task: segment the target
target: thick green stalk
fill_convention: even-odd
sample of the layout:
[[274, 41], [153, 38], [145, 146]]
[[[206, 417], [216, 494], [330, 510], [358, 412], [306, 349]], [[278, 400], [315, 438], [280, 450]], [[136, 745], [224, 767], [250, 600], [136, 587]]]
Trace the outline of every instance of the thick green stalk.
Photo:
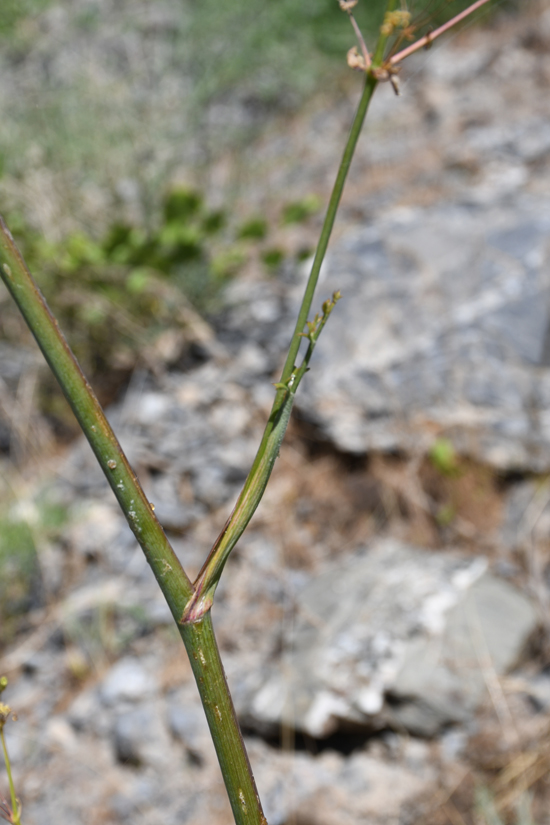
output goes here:
[[[38, 288], [32, 279], [8, 229], [0, 216], [0, 274], [17, 304], [70, 404], [101, 466], [138, 541], [142, 547], [177, 623], [195, 591], [169, 543], [99, 404]], [[191, 661], [237, 825], [266, 825], [251, 769], [236, 718], [212, 628], [210, 615], [198, 622], [179, 628]]]
[[212, 625], [211, 614], [207, 613], [198, 621], [180, 626], [180, 632], [188, 653], [203, 705], [227, 790], [235, 821], [239, 825], [267, 825], [244, 744], [242, 738], [218, 649]]
[[193, 588], [159, 523], [91, 387], [87, 381], [37, 286], [34, 282], [4, 222], [0, 216], [0, 275], [24, 317], [47, 361], [58, 381], [134, 533], [146, 556], [177, 622], [193, 592]]

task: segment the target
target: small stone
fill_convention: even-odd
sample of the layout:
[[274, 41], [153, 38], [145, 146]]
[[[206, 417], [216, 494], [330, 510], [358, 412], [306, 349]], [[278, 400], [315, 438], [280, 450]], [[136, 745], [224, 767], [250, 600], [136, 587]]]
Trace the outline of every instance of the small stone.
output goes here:
[[49, 747], [54, 750], [72, 751], [77, 747], [77, 739], [74, 730], [66, 719], [58, 716], [49, 719], [46, 728], [45, 734]]
[[199, 756], [209, 740], [209, 730], [203, 710], [198, 704], [192, 705], [172, 702], [168, 709], [168, 723], [169, 729], [173, 736], [185, 745], [192, 754]]
[[389, 540], [380, 540], [344, 565], [325, 570], [300, 592], [300, 610], [289, 650], [269, 675], [239, 697], [238, 708], [244, 720], [261, 731], [277, 729], [282, 724], [295, 726], [318, 739], [329, 735], [344, 725], [368, 729], [396, 726], [424, 736], [432, 736], [448, 724], [469, 721], [486, 691], [484, 670], [488, 667], [502, 675], [517, 661], [537, 622], [537, 614], [529, 599], [509, 584], [487, 573], [487, 560], [454, 554], [434, 554]]
[[124, 701], [139, 701], [155, 693], [157, 686], [156, 679], [144, 669], [142, 665], [135, 659], [127, 657], [121, 660], [113, 666], [102, 683], [100, 690], [101, 700], [107, 705], [112, 705]]
[[113, 743], [117, 760], [122, 763], [137, 766], [144, 762], [144, 748], [152, 718], [151, 712], [144, 708], [133, 710], [122, 715], [116, 720], [113, 731]]

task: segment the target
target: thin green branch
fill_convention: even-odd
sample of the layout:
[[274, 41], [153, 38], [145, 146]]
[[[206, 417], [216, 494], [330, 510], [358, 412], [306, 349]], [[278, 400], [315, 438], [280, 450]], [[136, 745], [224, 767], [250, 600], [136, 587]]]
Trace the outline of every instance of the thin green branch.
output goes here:
[[[283, 369], [280, 382], [286, 383], [292, 373], [301, 343], [301, 335], [307, 322], [319, 276], [329, 243], [344, 187], [369, 105], [378, 82], [376, 78], [369, 73], [366, 77], [363, 91], [348, 138], [331, 195], [309, 277], [286, 360]], [[274, 407], [278, 405], [276, 400]]]
[[[257, 454], [234, 509], [214, 545], [194, 584], [194, 593], [180, 619], [182, 623], [197, 621], [211, 608], [216, 588], [229, 555], [249, 523], [261, 500], [273, 469], [289, 421], [296, 390], [307, 368], [316, 341], [311, 340], [304, 362], [299, 370], [295, 366], [322, 265], [327, 249], [344, 187], [369, 104], [378, 83], [377, 77], [367, 73], [364, 87], [339, 168], [331, 196], [287, 357], [277, 389], [277, 394]], [[319, 332], [326, 321], [325, 317]]]

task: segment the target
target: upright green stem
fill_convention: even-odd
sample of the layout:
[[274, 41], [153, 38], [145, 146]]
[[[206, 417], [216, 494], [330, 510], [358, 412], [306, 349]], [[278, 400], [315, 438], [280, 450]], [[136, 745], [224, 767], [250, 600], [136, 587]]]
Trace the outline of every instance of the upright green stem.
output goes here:
[[[94, 394], [29, 272], [4, 222], [0, 216], [0, 274], [17, 304], [70, 404], [101, 466], [138, 541], [142, 547], [177, 623], [195, 591], [169, 543]], [[238, 725], [213, 632], [209, 613], [196, 623], [183, 626], [178, 625], [192, 665], [237, 825], [266, 825], [251, 769]]]
[[0, 275], [18, 306], [59, 383], [137, 539], [143, 550], [177, 622], [193, 592], [193, 587], [168, 541], [139, 482], [126, 457], [91, 387], [87, 381], [37, 286], [33, 280], [4, 222], [0, 216]]
[[347, 177], [369, 105], [378, 82], [374, 76], [367, 74], [363, 91], [354, 119], [334, 184], [308, 281], [296, 323], [288, 354], [285, 362], [280, 381], [284, 383], [288, 380], [293, 370], [302, 339], [301, 335], [308, 319], [322, 264], [324, 260]]
[[180, 626], [180, 633], [188, 653], [203, 705], [227, 790], [235, 821], [239, 825], [267, 825], [238, 723], [215, 638], [210, 612], [206, 614], [198, 621]]

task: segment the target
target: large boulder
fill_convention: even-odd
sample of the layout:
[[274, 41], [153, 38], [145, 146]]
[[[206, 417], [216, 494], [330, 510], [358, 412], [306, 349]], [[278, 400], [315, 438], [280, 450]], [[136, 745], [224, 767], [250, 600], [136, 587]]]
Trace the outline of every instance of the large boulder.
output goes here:
[[538, 620], [530, 600], [511, 585], [489, 573], [486, 558], [425, 551], [390, 540], [382, 540], [349, 561], [328, 569], [308, 584], [298, 598], [298, 613], [293, 636], [285, 652], [267, 675], [251, 676], [249, 694], [242, 696], [240, 712], [247, 723], [266, 732], [283, 724], [298, 728], [313, 737], [324, 738], [339, 729], [362, 728], [371, 730], [389, 725], [430, 737], [448, 724], [468, 721], [485, 694], [489, 683], [515, 665]]
[[511, 205], [443, 204], [428, 208], [394, 210], [371, 225], [347, 230], [330, 253], [320, 291], [324, 296], [339, 288], [344, 295], [318, 345], [313, 366], [297, 398], [297, 406], [344, 451], [394, 450], [419, 451], [440, 434], [451, 438], [459, 450], [502, 469], [550, 470], [550, 345], [549, 322], [550, 272], [550, 204], [524, 196]]

